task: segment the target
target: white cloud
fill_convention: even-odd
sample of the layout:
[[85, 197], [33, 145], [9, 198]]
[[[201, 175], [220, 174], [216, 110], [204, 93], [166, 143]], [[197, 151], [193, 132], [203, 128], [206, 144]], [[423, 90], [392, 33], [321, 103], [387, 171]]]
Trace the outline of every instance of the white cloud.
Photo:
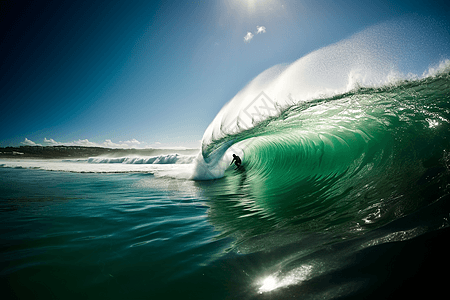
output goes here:
[[255, 35], [265, 33], [266, 31], [266, 27], [264, 26], [256, 26], [257, 30], [256, 29], [255, 33], [249, 32], [245, 35], [244, 40], [245, 43], [249, 43], [253, 38]]
[[44, 138], [44, 144], [49, 145], [47, 146], [52, 146], [59, 145], [62, 144], [57, 142], [53, 139], [50, 139]]
[[102, 143], [98, 143], [89, 141], [88, 139], [84, 139], [84, 140], [79, 139], [79, 140], [67, 143], [64, 143], [64, 145], [73, 146], [95, 147], [115, 148], [129, 148], [127, 144], [118, 144], [113, 142], [109, 139], [107, 139]]
[[70, 142], [68, 143], [64, 143], [64, 145], [71, 146], [77, 146], [94, 147], [101, 147], [98, 144], [91, 142], [87, 139], [82, 140], [80, 139], [77, 141]]
[[105, 140], [102, 144], [97, 144], [101, 147], [116, 148], [136, 148], [143, 143], [135, 139], [133, 139], [126, 141], [119, 141], [119, 143], [115, 143], [113, 142], [109, 139]]
[[139, 141], [135, 138], [124, 141], [114, 142], [110, 139], [107, 139], [103, 142], [92, 142], [87, 139], [81, 139], [69, 142], [63, 142], [57, 141], [52, 138], [44, 138], [43, 142], [42, 144], [36, 143], [32, 141], [25, 137], [25, 140], [19, 144], [21, 145], [32, 146], [67, 146], [90, 147], [117, 148], [128, 149], [133, 148], [138, 149], [155, 148], [159, 148], [163, 147], [168, 149], [171, 148], [183, 149], [191, 147], [173, 147], [157, 141], [150, 145], [144, 142]]
[[[54, 146], [58, 145], [71, 146], [94, 147], [117, 148], [142, 148], [145, 143], [141, 142], [136, 139], [133, 139], [125, 141], [121, 141], [118, 143], [113, 142], [110, 138], [101, 143], [92, 142], [87, 139], [80, 139], [75, 141], [63, 143], [64, 142], [58, 142], [53, 139], [44, 138], [44, 144], [47, 146]], [[22, 144], [27, 145], [40, 145], [26, 139]]]
[[262, 26], [257, 26], [257, 30], [256, 34], [265, 33], [266, 31], [266, 27]]
[[20, 143], [27, 146], [43, 146], [40, 144], [38, 144], [26, 138], [25, 139], [23, 142]]
[[246, 37], [245, 35], [244, 40], [246, 43], [251, 42], [249, 41], [253, 38], [254, 34], [250, 32], [247, 32]]
[[106, 147], [113, 148], [117, 147], [119, 144], [113, 143], [110, 139], [106, 139], [108, 140], [105, 140], [105, 142], [103, 142], [102, 146]]
[[122, 141], [124, 142], [120, 141], [119, 143], [123, 144], [132, 145], [139, 145], [142, 143], [140, 142], [139, 141], [135, 139], [132, 139], [128, 141]]

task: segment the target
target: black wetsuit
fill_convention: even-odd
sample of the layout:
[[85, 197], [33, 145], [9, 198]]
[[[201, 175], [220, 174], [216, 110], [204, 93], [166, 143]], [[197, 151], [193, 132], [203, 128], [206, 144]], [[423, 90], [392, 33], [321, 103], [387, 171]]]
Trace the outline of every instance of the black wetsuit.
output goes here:
[[235, 155], [232, 162], [234, 161], [236, 166], [239, 167], [240, 167], [242, 162], [241, 161], [240, 157], [236, 155], [236, 157]]

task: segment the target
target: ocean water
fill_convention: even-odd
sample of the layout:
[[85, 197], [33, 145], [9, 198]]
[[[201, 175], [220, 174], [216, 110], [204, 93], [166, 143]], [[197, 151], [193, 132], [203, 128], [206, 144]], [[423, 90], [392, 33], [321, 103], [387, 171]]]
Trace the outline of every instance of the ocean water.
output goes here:
[[[382, 299], [403, 297], [412, 292], [435, 298], [446, 292], [447, 272], [450, 262], [447, 245], [450, 235], [450, 70], [446, 60], [418, 75], [394, 72], [390, 61], [368, 52], [364, 43], [379, 27], [346, 41], [317, 51], [288, 66], [274, 67], [254, 79], [222, 109], [205, 132], [198, 155], [177, 155], [172, 151], [153, 157], [94, 157], [87, 159], [1, 159], [0, 164], [0, 280], [3, 294], [12, 299], [92, 299]], [[335, 61], [332, 74], [316, 72], [314, 81], [303, 83], [304, 74], [328, 59]], [[244, 168], [229, 167], [232, 153], [239, 153]]]

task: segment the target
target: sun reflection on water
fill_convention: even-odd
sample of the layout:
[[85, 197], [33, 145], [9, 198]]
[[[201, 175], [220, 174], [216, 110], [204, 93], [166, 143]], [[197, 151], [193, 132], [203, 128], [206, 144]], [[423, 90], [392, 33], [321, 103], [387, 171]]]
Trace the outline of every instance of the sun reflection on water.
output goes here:
[[258, 286], [260, 286], [258, 290], [259, 294], [272, 291], [279, 288], [284, 287], [295, 284], [297, 284], [307, 279], [308, 276], [311, 272], [312, 266], [308, 265], [303, 265], [298, 268], [292, 270], [284, 274], [281, 272], [277, 272], [273, 274], [269, 275], [258, 281]]

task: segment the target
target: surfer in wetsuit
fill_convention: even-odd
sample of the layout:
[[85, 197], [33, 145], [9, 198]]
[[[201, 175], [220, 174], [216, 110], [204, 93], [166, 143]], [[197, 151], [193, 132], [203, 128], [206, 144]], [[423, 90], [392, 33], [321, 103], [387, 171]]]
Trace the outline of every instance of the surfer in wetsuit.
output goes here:
[[233, 155], [233, 159], [230, 164], [230, 165], [234, 162], [238, 169], [240, 167], [242, 162], [241, 161], [240, 157], [234, 154]]

